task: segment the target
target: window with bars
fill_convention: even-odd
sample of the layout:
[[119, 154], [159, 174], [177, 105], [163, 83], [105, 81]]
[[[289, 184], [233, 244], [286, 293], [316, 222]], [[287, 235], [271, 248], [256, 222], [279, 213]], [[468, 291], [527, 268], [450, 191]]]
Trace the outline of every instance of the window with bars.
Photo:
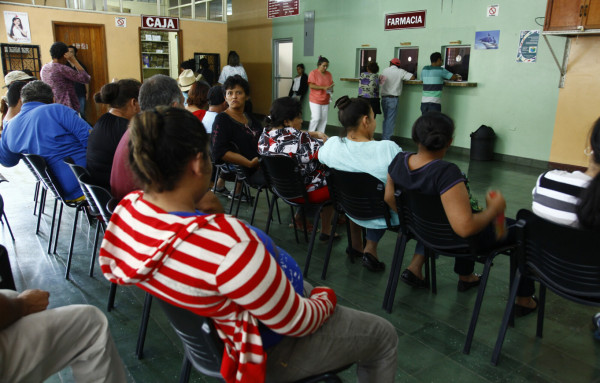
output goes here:
[[6, 75], [8, 72], [16, 70], [30, 70], [39, 80], [40, 76], [41, 65], [40, 52], [40, 47], [36, 45], [8, 44], [0, 44], [2, 63], [3, 74]]

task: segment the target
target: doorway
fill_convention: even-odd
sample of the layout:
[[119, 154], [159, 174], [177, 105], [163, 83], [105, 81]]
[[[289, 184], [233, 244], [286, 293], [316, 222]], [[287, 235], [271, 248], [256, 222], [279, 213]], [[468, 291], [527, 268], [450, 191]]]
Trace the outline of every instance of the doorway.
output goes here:
[[292, 39], [279, 39], [274, 40], [273, 53], [274, 74], [273, 83], [273, 91], [274, 99], [287, 96], [292, 85], [293, 81], [295, 65], [293, 63], [293, 43]]
[[102, 86], [108, 83], [108, 73], [107, 68], [106, 53], [105, 30], [104, 25], [94, 24], [68, 23], [62, 22], [53, 22], [54, 37], [54, 41], [61, 41], [69, 45], [74, 45], [77, 49], [77, 60], [86, 67], [91, 79], [87, 95], [85, 111], [85, 119], [93, 126], [99, 117], [107, 111], [109, 106], [93, 102], [93, 95], [100, 90]]

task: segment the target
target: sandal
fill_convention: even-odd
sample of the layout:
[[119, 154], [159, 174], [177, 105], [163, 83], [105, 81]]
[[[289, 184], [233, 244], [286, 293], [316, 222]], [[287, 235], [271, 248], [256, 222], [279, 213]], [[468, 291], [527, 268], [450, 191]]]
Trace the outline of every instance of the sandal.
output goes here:
[[517, 317], [522, 317], [527, 315], [537, 310], [539, 303], [538, 297], [532, 296], [532, 300], [536, 303], [536, 307], [528, 307], [515, 304], [514, 307], [514, 315]]
[[362, 259], [363, 255], [363, 253], [351, 247], [347, 247], [346, 249], [346, 253], [348, 256], [351, 262], [351, 263], [355, 263], [355, 259], [358, 258]]
[[421, 289], [428, 288], [428, 286], [427, 282], [419, 278], [413, 273], [408, 269], [405, 269], [402, 273], [400, 277], [403, 282], [412, 287], [419, 288]]
[[[324, 242], [328, 242], [330, 239], [330, 235], [322, 233], [319, 236], [319, 241]], [[333, 238], [334, 242], [340, 240], [341, 238], [341, 236], [337, 233], [336, 232]]]

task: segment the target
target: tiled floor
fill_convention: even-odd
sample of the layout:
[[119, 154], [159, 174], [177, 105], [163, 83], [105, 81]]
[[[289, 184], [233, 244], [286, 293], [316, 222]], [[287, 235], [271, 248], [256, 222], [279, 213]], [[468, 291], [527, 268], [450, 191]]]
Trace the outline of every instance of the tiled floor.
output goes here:
[[[382, 299], [387, 281], [387, 273], [374, 274], [348, 261], [344, 253], [345, 243], [343, 239], [334, 249], [327, 280], [322, 282], [319, 278], [325, 245], [316, 244], [308, 280], [314, 284], [326, 284], [334, 288], [342, 304], [381, 315], [393, 323], [399, 335], [397, 382], [600, 382], [600, 344], [594, 341], [590, 329], [590, 318], [596, 309], [569, 303], [549, 293], [543, 340], [535, 338], [535, 316], [518, 319], [515, 328], [509, 329], [499, 366], [492, 367], [490, 359], [507, 296], [508, 260], [501, 255], [494, 263], [470, 356], [461, 352], [476, 292], [457, 293], [451, 259], [440, 258], [438, 262], [438, 295], [433, 295], [427, 290], [413, 290], [402, 284], [398, 287], [393, 313], [388, 314], [381, 309]], [[5, 227], [0, 228], [0, 240], [8, 248], [18, 289], [41, 288], [51, 292], [51, 307], [77, 303], [90, 303], [105, 311], [109, 285], [97, 269], [92, 279], [87, 275], [94, 231], [85, 223], [79, 227], [70, 282], [64, 279], [65, 261], [68, 248], [72, 213], [64, 217], [57, 256], [46, 253], [51, 207], [47, 207], [40, 235], [34, 235], [36, 218], [33, 214], [33, 178], [25, 166], [20, 164], [13, 168], [0, 170], [10, 182], [0, 184], [0, 190], [6, 203], [6, 213], [17, 239], [12, 243]], [[134, 354], [144, 295], [134, 287], [118, 287], [115, 310], [106, 313], [111, 325], [111, 330], [128, 371], [131, 382], [177, 382], [182, 355], [180, 343], [158, 307], [153, 307], [143, 360], [138, 360]], [[530, 207], [531, 190], [541, 169], [496, 162], [469, 163], [468, 159], [455, 155], [449, 157], [468, 173], [474, 194], [481, 199], [490, 187], [501, 188], [508, 201], [507, 217], [514, 216], [519, 209]], [[271, 234], [275, 241], [286, 248], [303, 267], [307, 247], [305, 243], [296, 244], [289, 226], [289, 209], [281, 209], [283, 224], [274, 223]], [[381, 258], [389, 264], [396, 238], [388, 232], [380, 245]], [[256, 226], [264, 228], [266, 220], [265, 201], [261, 196]], [[49, 378], [48, 382], [71, 382], [72, 378], [68, 370]], [[213, 382], [193, 371], [192, 382]], [[344, 382], [356, 381], [351, 370], [343, 374]], [[252, 209], [243, 205], [240, 217], [249, 218]], [[415, 244], [410, 244], [406, 254], [410, 254]], [[338, 231], [345, 235], [344, 227]]]

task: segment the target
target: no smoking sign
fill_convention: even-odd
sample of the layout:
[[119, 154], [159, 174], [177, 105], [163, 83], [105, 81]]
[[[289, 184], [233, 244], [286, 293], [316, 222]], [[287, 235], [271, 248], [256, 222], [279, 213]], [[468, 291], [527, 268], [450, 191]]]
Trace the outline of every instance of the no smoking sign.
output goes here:
[[493, 17], [498, 16], [499, 12], [499, 5], [492, 5], [487, 8], [487, 17]]
[[116, 27], [126, 28], [126, 18], [124, 17], [115, 17], [115, 23]]

